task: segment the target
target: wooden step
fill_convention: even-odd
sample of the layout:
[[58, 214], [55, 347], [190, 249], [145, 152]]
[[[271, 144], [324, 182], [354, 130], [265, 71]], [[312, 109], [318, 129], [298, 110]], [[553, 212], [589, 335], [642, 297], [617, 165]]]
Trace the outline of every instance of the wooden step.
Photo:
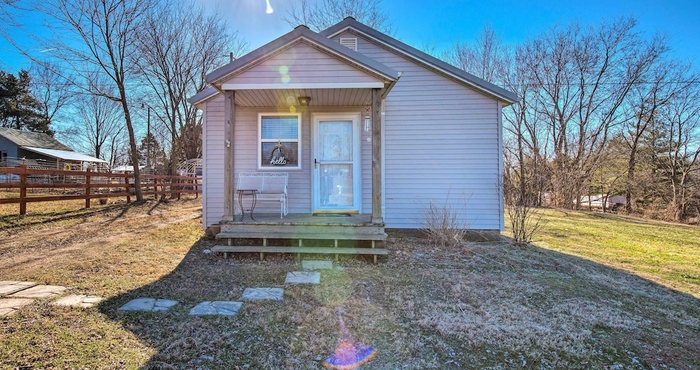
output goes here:
[[291, 239], [314, 240], [368, 240], [381, 241], [386, 240], [387, 236], [385, 233], [379, 234], [338, 233], [328, 234], [330, 233], [307, 233], [290, 230], [291, 231], [274, 233], [268, 232], [239, 232], [231, 231], [218, 233], [216, 236], [217, 239]]
[[324, 247], [302, 247], [280, 246], [238, 246], [216, 245], [210, 249], [213, 252], [223, 253], [225, 258], [230, 253], [260, 253], [261, 261], [264, 257], [263, 253], [297, 253], [320, 254], [345, 254], [368, 255], [374, 255], [374, 262], [377, 263], [377, 255], [388, 255], [388, 250], [383, 248], [346, 248]]

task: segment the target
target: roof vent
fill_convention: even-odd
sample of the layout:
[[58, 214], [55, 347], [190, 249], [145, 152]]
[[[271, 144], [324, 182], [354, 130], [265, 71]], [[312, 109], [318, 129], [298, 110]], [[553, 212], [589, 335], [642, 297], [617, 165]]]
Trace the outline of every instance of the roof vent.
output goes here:
[[349, 48], [355, 51], [357, 51], [357, 38], [340, 38], [340, 44]]

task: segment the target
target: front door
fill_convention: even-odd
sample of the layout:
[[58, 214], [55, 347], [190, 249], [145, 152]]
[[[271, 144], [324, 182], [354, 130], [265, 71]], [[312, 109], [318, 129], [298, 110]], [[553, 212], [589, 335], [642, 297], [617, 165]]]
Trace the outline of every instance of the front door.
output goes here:
[[312, 116], [313, 122], [314, 147], [313, 160], [313, 205], [314, 213], [357, 213], [361, 212], [360, 167], [360, 137], [359, 126], [360, 116], [353, 114], [315, 114]]

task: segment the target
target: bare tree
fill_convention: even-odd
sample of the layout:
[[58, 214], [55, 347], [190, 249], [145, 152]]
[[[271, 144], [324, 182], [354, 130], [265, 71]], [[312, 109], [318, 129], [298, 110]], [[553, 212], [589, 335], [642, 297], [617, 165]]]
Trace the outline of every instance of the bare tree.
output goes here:
[[55, 62], [49, 61], [43, 61], [40, 63], [34, 63], [30, 71], [33, 77], [31, 83], [31, 88], [33, 95], [39, 102], [41, 111], [50, 126], [55, 120], [59, 112], [72, 102], [71, 101], [75, 95], [75, 90], [70, 77], [56, 72], [61, 69]]
[[201, 146], [201, 135], [196, 129], [202, 130], [196, 108], [187, 101], [189, 97], [206, 87], [205, 75], [220, 64], [222, 56], [231, 53], [236, 57], [245, 50], [247, 44], [238, 39], [236, 34], [228, 33], [226, 24], [219, 15], [207, 16], [202, 7], [189, 0], [168, 0], [161, 3], [151, 11], [144, 23], [143, 31], [138, 40], [138, 52], [141, 58], [136, 61], [140, 75], [151, 90], [149, 104], [157, 118], [153, 122], [163, 122], [169, 134], [170, 150], [170, 170], [174, 173], [179, 161], [186, 159], [185, 150], [192, 145]]
[[[141, 23], [146, 13], [153, 5], [153, 0], [43, 0], [34, 2], [34, 8], [51, 17], [51, 28], [60, 34], [41, 43], [48, 48], [55, 48], [56, 55], [66, 66], [79, 75], [78, 78], [87, 85], [78, 85], [92, 94], [120, 103], [129, 139], [131, 161], [134, 165], [134, 184], [137, 201], [142, 201], [143, 197], [141, 189], [140, 172], [138, 168], [137, 142], [131, 114], [129, 94], [133, 93], [128, 85], [135, 71], [132, 67], [138, 56], [134, 41], [138, 39], [138, 32], [143, 28]], [[106, 76], [110, 84], [106, 86], [91, 84], [90, 75], [97, 69]]]
[[650, 72], [644, 83], [634, 86], [630, 93], [629, 109], [632, 111], [624, 125], [622, 138], [628, 149], [626, 175], [625, 193], [626, 203], [625, 207], [628, 214], [634, 210], [635, 202], [634, 191], [638, 184], [636, 176], [639, 146], [644, 144], [644, 138], [648, 133], [649, 129], [653, 127], [661, 108], [669, 104], [677, 92], [687, 89], [692, 88], [691, 81], [686, 80], [687, 68], [676, 61], [665, 61], [659, 63]]
[[656, 42], [646, 43], [633, 31], [637, 21], [628, 17], [611, 23], [602, 23], [600, 27], [583, 29], [575, 23], [563, 30], [555, 29], [526, 44], [523, 51], [528, 55], [528, 65], [539, 90], [536, 97], [539, 101], [538, 116], [546, 121], [549, 127], [549, 134], [553, 147], [552, 170], [553, 176], [552, 183], [555, 205], [563, 207], [571, 207], [577, 204], [586, 182], [597, 166], [613, 128], [624, 120], [624, 105], [632, 87], [641, 82], [646, 72], [653, 66], [661, 50]]
[[[681, 221], [685, 219], [690, 196], [689, 187], [693, 174], [699, 170], [697, 165], [700, 154], [700, 96], [700, 89], [695, 87], [679, 91], [674, 95], [669, 104], [662, 107], [659, 112], [659, 120], [665, 127], [666, 136], [663, 155], [659, 158], [666, 177], [671, 186], [672, 191], [671, 198], [671, 206], [674, 221]], [[694, 85], [700, 82], [700, 75], [689, 76], [688, 81], [695, 81]]]
[[388, 34], [392, 34], [392, 28], [387, 13], [381, 9], [381, 0], [302, 0], [298, 6], [294, 2], [286, 11], [287, 15], [283, 18], [290, 26], [295, 27], [299, 25], [305, 25], [315, 31], [321, 31], [341, 21], [347, 17], [352, 17], [356, 20], [368, 26]]
[[78, 99], [78, 103], [80, 107], [78, 114], [81, 130], [81, 135], [89, 145], [91, 155], [108, 160], [113, 165], [113, 160], [112, 156], [113, 150], [112, 145], [117, 142], [124, 129], [124, 125], [122, 124], [121, 109], [118, 103], [100, 96], [92, 95], [81, 95]]
[[18, 26], [18, 24], [13, 13], [13, 9], [17, 9], [18, 7], [19, 0], [0, 0], [0, 17], [3, 21], [0, 25], [0, 34], [6, 37], [6, 27], [13, 27]]
[[475, 38], [473, 42], [457, 42], [452, 49], [448, 51], [445, 56], [446, 60], [458, 67], [480, 78], [493, 83], [502, 82], [502, 78], [505, 72], [505, 68], [503, 58], [507, 56], [508, 51], [502, 43], [491, 26], [487, 24]]

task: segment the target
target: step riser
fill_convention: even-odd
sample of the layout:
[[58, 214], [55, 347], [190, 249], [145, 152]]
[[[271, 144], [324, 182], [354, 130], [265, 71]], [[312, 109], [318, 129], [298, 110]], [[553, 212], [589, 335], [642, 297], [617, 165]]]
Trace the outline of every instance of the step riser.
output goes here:
[[320, 226], [313, 225], [305, 226], [293, 225], [295, 226], [273, 225], [221, 225], [221, 233], [241, 235], [248, 234], [269, 234], [272, 239], [276, 235], [280, 235], [286, 238], [301, 234], [307, 235], [314, 234], [321, 236], [325, 236], [329, 239], [334, 239], [334, 235], [346, 235], [351, 236], [356, 235], [360, 237], [363, 235], [386, 235], [383, 227], [365, 226]]

